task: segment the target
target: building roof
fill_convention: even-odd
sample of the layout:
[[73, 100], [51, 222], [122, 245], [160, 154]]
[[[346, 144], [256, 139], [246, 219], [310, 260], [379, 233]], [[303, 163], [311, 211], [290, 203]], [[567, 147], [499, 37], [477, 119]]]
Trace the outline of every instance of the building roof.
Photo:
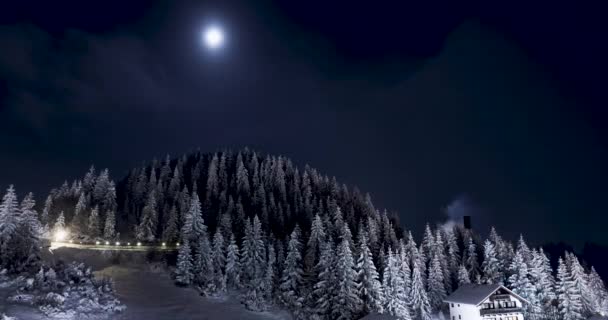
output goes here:
[[519, 299], [523, 302], [528, 303], [528, 301], [503, 286], [499, 284], [480, 285], [476, 284], [467, 284], [461, 286], [449, 296], [444, 300], [445, 302], [456, 303], [468, 304], [473, 305], [477, 305], [481, 303], [485, 300], [496, 291], [499, 289], [503, 289]]

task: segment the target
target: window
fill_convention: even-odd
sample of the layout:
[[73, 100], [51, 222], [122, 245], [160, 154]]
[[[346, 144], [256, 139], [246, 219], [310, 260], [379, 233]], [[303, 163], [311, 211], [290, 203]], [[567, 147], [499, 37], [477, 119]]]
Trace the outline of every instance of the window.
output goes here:
[[454, 303], [451, 303], [451, 307], [453, 308], [454, 307]]
[[461, 319], [461, 315], [457, 316], [460, 318], [458, 319]]
[[460, 307], [460, 304], [458, 304], [458, 307]]

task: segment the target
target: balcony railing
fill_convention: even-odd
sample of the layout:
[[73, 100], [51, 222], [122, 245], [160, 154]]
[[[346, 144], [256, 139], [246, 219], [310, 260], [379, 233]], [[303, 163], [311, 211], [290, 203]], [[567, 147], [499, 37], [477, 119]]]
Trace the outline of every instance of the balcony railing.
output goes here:
[[480, 315], [489, 315], [500, 314], [515, 313], [519, 313], [523, 312], [523, 309], [519, 307], [504, 308], [503, 306], [503, 308], [483, 309], [480, 310]]

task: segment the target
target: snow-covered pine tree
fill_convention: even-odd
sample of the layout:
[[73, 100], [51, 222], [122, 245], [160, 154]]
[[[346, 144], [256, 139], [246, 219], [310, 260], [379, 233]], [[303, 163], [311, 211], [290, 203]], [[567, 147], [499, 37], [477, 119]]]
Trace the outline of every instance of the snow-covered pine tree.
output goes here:
[[529, 303], [526, 308], [528, 314], [535, 315], [540, 313], [540, 305], [535, 288], [530, 281], [528, 267], [524, 260], [522, 252], [517, 251], [514, 259], [509, 268], [511, 275], [508, 280], [510, 289], [517, 294], [528, 300]]
[[454, 285], [458, 284], [458, 273], [461, 261], [460, 252], [458, 244], [456, 239], [455, 230], [451, 229], [446, 232], [447, 251], [448, 267], [450, 275], [449, 281]]
[[391, 248], [389, 247], [386, 261], [383, 273], [383, 282], [382, 282], [384, 301], [384, 312], [397, 317], [398, 319], [407, 320], [412, 319], [409, 309], [408, 304], [409, 299], [406, 293], [406, 286], [401, 275], [400, 269], [400, 264], [396, 257], [393, 253]]
[[479, 264], [477, 254], [477, 247], [473, 240], [473, 236], [468, 236], [466, 247], [466, 257], [465, 264], [469, 273], [471, 279], [476, 279], [479, 274]]
[[422, 257], [425, 264], [426, 265], [430, 264], [429, 263], [432, 258], [432, 251], [434, 250], [434, 246], [435, 240], [430, 226], [427, 222], [425, 229], [422, 242], [421, 243], [419, 252], [421, 257]]
[[226, 249], [223, 236], [219, 229], [216, 229], [213, 239], [212, 256], [213, 266], [215, 273], [215, 278], [216, 286], [220, 292], [225, 290], [226, 282], [224, 275], [224, 271], [226, 263]]
[[532, 252], [526, 243], [524, 239], [523, 235], [520, 234], [520, 237], [518, 241], [517, 246], [516, 252], [520, 252], [523, 258], [523, 261], [527, 264], [531, 263], [532, 259], [533, 259]]
[[83, 192], [88, 193], [92, 192], [95, 185], [96, 179], [96, 174], [95, 167], [92, 165], [89, 170], [86, 174], [83, 180]]
[[241, 285], [240, 277], [241, 271], [240, 261], [239, 256], [239, 249], [235, 238], [233, 234], [230, 234], [230, 242], [227, 248], [226, 269], [226, 280], [228, 288], [235, 289], [239, 289]]
[[268, 258], [266, 262], [266, 270], [264, 275], [264, 279], [262, 283], [263, 290], [264, 294], [264, 299], [269, 302], [273, 300], [275, 296], [275, 286], [277, 274], [276, 271], [276, 257], [274, 248], [272, 244], [270, 244], [267, 251], [268, 253]]
[[423, 268], [422, 266], [424, 262], [422, 257], [416, 252], [415, 256], [416, 258], [413, 264], [412, 287], [410, 293], [411, 313], [422, 320], [431, 320], [431, 308], [427, 293], [424, 282]]
[[301, 264], [302, 260], [300, 251], [301, 247], [299, 229], [296, 225], [296, 227], [290, 236], [285, 264], [280, 284], [280, 300], [284, 306], [298, 316], [298, 314], [302, 312], [303, 298], [301, 292], [302, 276], [303, 272]]
[[500, 265], [497, 256], [495, 246], [489, 239], [484, 242], [484, 259], [482, 265], [482, 270], [483, 274], [482, 281], [487, 284], [502, 284], [503, 277], [500, 271]]
[[114, 239], [116, 236], [116, 222], [115, 215], [114, 211], [109, 210], [106, 214], [106, 218], [104, 226], [104, 233], [103, 235], [104, 239], [109, 240]]
[[[409, 299], [410, 294], [409, 289], [410, 291], [412, 281], [411, 277], [412, 277], [411, 267], [410, 267], [412, 259], [409, 257], [410, 253], [407, 249], [404, 239], [401, 239], [400, 244], [400, 249], [398, 252], [399, 259], [398, 264], [398, 270], [400, 275], [404, 282], [406, 298]], [[410, 303], [408, 299], [408, 304]]]
[[236, 174], [237, 184], [237, 190], [240, 194], [245, 195], [249, 195], [250, 192], [249, 175], [248, 171], [243, 162], [242, 154], [240, 152], [237, 157], [237, 170]]
[[157, 207], [157, 203], [154, 188], [150, 193], [147, 201], [145, 206], [142, 211], [142, 214], [139, 225], [137, 227], [135, 236], [137, 240], [144, 241], [153, 242], [156, 238]]
[[575, 255], [571, 253], [566, 253], [569, 258], [565, 261], [567, 262], [573, 283], [574, 290], [576, 291], [576, 294], [581, 296], [581, 298], [583, 309], [583, 315], [588, 316], [595, 313], [593, 306], [594, 297], [588, 283], [588, 279], [584, 269]]
[[0, 204], [0, 268], [4, 267], [6, 268], [13, 269], [14, 265], [12, 260], [18, 253], [16, 252], [17, 248], [13, 248], [11, 244], [17, 230], [20, 214], [20, 208], [19, 208], [16, 194], [13, 185], [10, 185]]
[[53, 199], [52, 195], [48, 195], [46, 199], [45, 203], [40, 219], [43, 229], [42, 235], [45, 239], [50, 237], [50, 226], [51, 222], [50, 218], [53, 200]]
[[267, 309], [267, 303], [264, 298], [264, 294], [262, 286], [262, 282], [264, 275], [266, 258], [265, 248], [262, 231], [261, 223], [257, 215], [253, 218], [253, 224], [249, 221], [246, 222], [246, 230], [243, 244], [241, 257], [242, 261], [241, 265], [243, 271], [241, 280], [244, 281], [245, 289], [244, 303], [248, 309], [255, 311], [261, 311]]
[[[361, 311], [362, 303], [358, 295], [357, 282], [356, 284], [357, 275], [351, 249], [351, 245], [349, 241], [348, 237], [343, 237], [337, 249], [335, 263], [336, 285], [336, 293], [334, 301], [334, 307], [333, 312], [335, 319], [343, 319], [345, 320], [354, 318]], [[343, 234], [351, 234], [347, 224], [343, 224]]]
[[88, 221], [88, 226], [87, 230], [89, 237], [94, 238], [92, 239], [99, 238], [101, 230], [100, 227], [99, 213], [98, 210], [99, 210], [97, 206], [95, 206], [91, 211]]
[[194, 278], [193, 271], [192, 254], [190, 245], [188, 240], [185, 239], [181, 245], [179, 249], [176, 268], [175, 275], [175, 279], [177, 284], [186, 286], [191, 284]]
[[241, 265], [243, 271], [241, 281], [248, 287], [252, 286], [251, 281], [261, 279], [265, 269], [265, 251], [263, 237], [261, 227], [261, 223], [257, 215], [254, 218], [252, 223], [248, 220], [246, 221], [245, 234], [242, 245], [242, 249], [241, 257], [242, 261]]
[[537, 249], [532, 251], [533, 257], [529, 271], [532, 284], [536, 287], [536, 294], [545, 314], [549, 314], [552, 308], [551, 303], [556, 298], [555, 291], [555, 280], [552, 274], [552, 271], [549, 260], [541, 247], [539, 252]]
[[443, 240], [447, 238], [445, 231], [441, 228], [437, 228], [435, 232], [435, 241], [433, 249], [433, 254], [438, 256], [441, 265], [441, 269], [443, 274], [443, 281], [444, 287], [446, 294], [452, 293], [452, 288], [451, 273], [449, 269], [449, 264], [446, 255], [447, 243]]
[[312, 294], [314, 303], [310, 304], [313, 311], [317, 318], [322, 319], [329, 319], [331, 312], [332, 302], [334, 301], [336, 284], [334, 269], [335, 250], [333, 248], [333, 241], [328, 241], [321, 244], [321, 252], [319, 260], [315, 267], [318, 281], [313, 286], [313, 290]]
[[62, 231], [65, 230], [65, 216], [63, 211], [62, 210], [56, 220], [55, 225], [54, 223], [53, 230], [54, 234], [58, 232], [58, 231]]
[[108, 169], [104, 169], [97, 178], [95, 184], [93, 191], [93, 198], [95, 201], [102, 202], [105, 197], [107, 193], [110, 184], [109, 175], [109, 171]]
[[603, 281], [599, 275], [596, 271], [594, 267], [592, 267], [589, 273], [588, 278], [589, 287], [592, 292], [592, 296], [594, 297], [593, 304], [593, 308], [596, 313], [603, 314], [608, 314], [608, 292], [605, 285]]
[[38, 215], [34, 208], [35, 206], [35, 201], [32, 193], [30, 193], [22, 200], [20, 209], [21, 213], [21, 216], [18, 222], [17, 229], [17, 233], [21, 239], [20, 243], [22, 246], [18, 251], [25, 257], [25, 266], [30, 266], [39, 261], [40, 257], [40, 240], [42, 228], [38, 219]]
[[558, 262], [557, 281], [557, 290], [558, 296], [559, 312], [563, 320], [580, 320], [584, 319], [583, 312], [582, 297], [578, 294], [573, 282], [573, 280], [569, 270], [563, 259], [560, 257]]
[[86, 219], [85, 212], [87, 204], [86, 203], [86, 198], [84, 192], [81, 192], [77, 203], [75, 207], [74, 212], [70, 225], [70, 229], [71, 233], [77, 235], [84, 234], [87, 230], [86, 223]]
[[441, 308], [444, 303], [444, 299], [448, 296], [445, 290], [444, 283], [443, 272], [439, 255], [435, 254], [431, 260], [431, 264], [429, 268], [429, 274], [427, 283], [428, 289], [428, 296], [430, 305], [433, 310], [437, 310]]
[[320, 245], [326, 241], [326, 235], [325, 231], [321, 217], [317, 214], [314, 219], [311, 226], [310, 236], [307, 245], [306, 253], [304, 261], [305, 268], [307, 271], [312, 270], [318, 261], [317, 261], [320, 254]]
[[212, 249], [207, 230], [207, 228], [202, 217], [199, 217], [193, 220], [198, 222], [193, 225], [194, 250], [193, 261], [194, 282], [203, 295], [214, 295], [217, 289], [216, 285], [216, 274], [214, 268]]
[[458, 271], [457, 277], [458, 285], [461, 286], [466, 284], [470, 284], [471, 282], [468, 271], [465, 266], [464, 264], [460, 264]]
[[367, 236], [363, 229], [359, 231], [359, 254], [356, 265], [358, 289], [358, 295], [362, 302], [363, 309], [362, 311], [366, 314], [372, 312], [382, 313], [383, 309], [384, 301], [382, 286], [379, 280], [379, 276], [373, 261], [373, 257], [370, 249], [367, 243]]
[[177, 208], [174, 204], [169, 212], [169, 216], [166, 223], [164, 225], [162, 236], [163, 241], [167, 243], [174, 243], [178, 238], [178, 220], [179, 220], [177, 212]]

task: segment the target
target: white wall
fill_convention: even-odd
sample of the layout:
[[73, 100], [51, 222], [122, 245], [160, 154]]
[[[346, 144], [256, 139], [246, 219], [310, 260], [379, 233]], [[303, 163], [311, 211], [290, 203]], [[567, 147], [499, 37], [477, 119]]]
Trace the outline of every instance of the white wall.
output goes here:
[[454, 307], [452, 307], [452, 303], [449, 303], [450, 315], [449, 320], [481, 320], [481, 319], [478, 307], [474, 305], [467, 305], [463, 304], [453, 303]]

